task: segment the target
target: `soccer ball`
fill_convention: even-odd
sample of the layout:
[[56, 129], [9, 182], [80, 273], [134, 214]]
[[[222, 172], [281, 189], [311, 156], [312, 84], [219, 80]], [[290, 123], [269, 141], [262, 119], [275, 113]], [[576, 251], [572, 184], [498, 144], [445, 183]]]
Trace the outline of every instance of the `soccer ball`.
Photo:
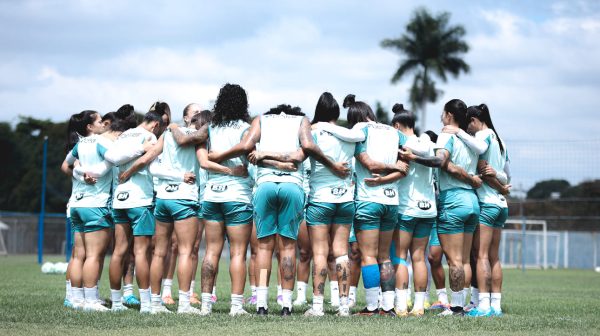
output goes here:
[[42, 273], [46, 274], [51, 273], [54, 271], [54, 264], [50, 262], [47, 262], [43, 264], [41, 268]]
[[595, 267], [595, 272], [596, 272], [600, 273], [600, 266], [596, 266], [598, 267]]

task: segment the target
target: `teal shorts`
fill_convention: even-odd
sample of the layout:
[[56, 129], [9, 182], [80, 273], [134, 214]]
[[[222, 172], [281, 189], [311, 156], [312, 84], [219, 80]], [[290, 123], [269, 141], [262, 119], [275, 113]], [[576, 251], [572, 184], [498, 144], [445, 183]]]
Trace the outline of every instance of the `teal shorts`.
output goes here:
[[424, 238], [429, 236], [432, 228], [436, 221], [435, 217], [431, 218], [419, 218], [405, 215], [401, 214], [398, 214], [398, 229], [407, 232], [412, 233], [413, 238]]
[[478, 200], [474, 190], [459, 188], [454, 188], [440, 192], [439, 197], [439, 206], [440, 210], [438, 214], [438, 234], [455, 234], [462, 233], [473, 234], [479, 221], [479, 212], [480, 212]]
[[199, 205], [197, 201], [189, 200], [179, 200], [163, 199], [157, 198], [156, 201], [154, 211], [154, 216], [156, 220], [165, 223], [172, 223], [192, 217], [197, 215]]
[[354, 225], [356, 230], [373, 230], [377, 229], [381, 231], [390, 231], [396, 228], [398, 222], [398, 218], [397, 214], [398, 210], [398, 205], [388, 205], [365, 201], [356, 201], [356, 206], [355, 221]]
[[266, 182], [258, 185], [253, 198], [254, 212], [254, 217], [258, 239], [270, 236], [276, 234], [291, 239], [296, 240], [298, 235], [299, 228], [304, 216], [304, 203], [305, 197], [303, 189], [295, 183], [284, 183]]
[[207, 221], [223, 222], [228, 226], [234, 226], [248, 224], [252, 223], [253, 209], [252, 204], [240, 202], [217, 202], [203, 201], [202, 217]]
[[93, 232], [108, 228], [112, 228], [114, 225], [109, 209], [107, 207], [85, 208], [76, 208], [72, 207], [70, 210], [71, 215], [72, 231], [83, 233]]
[[493, 204], [487, 204], [481, 203], [480, 208], [479, 223], [493, 228], [499, 229], [503, 228], [506, 221], [508, 217], [508, 208], [503, 208]]
[[438, 235], [437, 226], [437, 225], [438, 224], [434, 223], [431, 229], [430, 234], [429, 245], [430, 247], [437, 246], [441, 246]]
[[350, 243], [356, 243], [357, 241], [356, 235], [355, 234], [354, 225], [351, 225], [350, 229], [349, 242]]
[[151, 205], [144, 207], [138, 207], [127, 209], [113, 209], [113, 216], [116, 224], [127, 224], [131, 225], [133, 234], [135, 236], [152, 236], [155, 232], [155, 223]]
[[348, 225], [352, 224], [355, 212], [355, 205], [353, 201], [349, 202], [339, 203], [313, 202], [309, 202], [306, 211], [306, 221], [309, 226], [322, 225], [339, 224]]
[[198, 210], [196, 214], [197, 218], [202, 219], [203, 219], [203, 203], [201, 200], [199, 203]]

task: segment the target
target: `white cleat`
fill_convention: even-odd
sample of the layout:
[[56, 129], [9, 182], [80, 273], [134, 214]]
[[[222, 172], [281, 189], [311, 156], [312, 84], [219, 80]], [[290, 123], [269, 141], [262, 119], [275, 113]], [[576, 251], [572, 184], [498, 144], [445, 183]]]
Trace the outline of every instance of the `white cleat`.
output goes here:
[[324, 316], [324, 311], [320, 310], [322, 311], [313, 310], [315, 309], [311, 308], [305, 312], [304, 315], [304, 316], [315, 317], [320, 317]]
[[122, 304], [113, 304], [111, 308], [111, 312], [121, 312], [129, 310], [127, 307]]
[[152, 312], [152, 310], [150, 306], [143, 306], [141, 307], [139, 312], [142, 314], [151, 314]]
[[105, 312], [110, 310], [110, 309], [102, 305], [97, 301], [96, 301], [92, 303], [85, 303], [83, 307], [83, 310], [89, 312]]
[[356, 303], [355, 300], [349, 299], [348, 300], [348, 308], [352, 308], [355, 307]]
[[180, 314], [185, 314], [202, 315], [201, 310], [191, 306], [192, 305], [185, 307], [179, 307], [177, 313]]
[[229, 315], [234, 317], [237, 316], [249, 316], [250, 314], [250, 313], [246, 311], [242, 308], [232, 308], [230, 311]]
[[75, 310], [82, 310], [84, 309], [85, 305], [84, 301], [71, 301], [72, 303], [72, 308]]
[[158, 305], [156, 306], [152, 306], [151, 309], [151, 314], [154, 314], [173, 313], [164, 306], [162, 305]]
[[341, 305], [337, 313], [336, 312], [336, 316], [341, 316], [343, 317], [350, 316], [350, 311], [349, 307], [343, 307]]

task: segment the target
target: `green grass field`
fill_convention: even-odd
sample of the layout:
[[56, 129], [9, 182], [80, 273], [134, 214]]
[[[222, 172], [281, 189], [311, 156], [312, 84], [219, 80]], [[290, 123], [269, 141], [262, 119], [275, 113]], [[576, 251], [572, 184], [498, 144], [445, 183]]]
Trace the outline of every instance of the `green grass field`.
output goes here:
[[[219, 301], [214, 307], [215, 313], [209, 317], [166, 315], [155, 316], [141, 315], [136, 311], [129, 311], [121, 314], [76, 312], [62, 307], [64, 288], [64, 275], [43, 275], [33, 256], [0, 257], [0, 335], [124, 335], [184, 334], [207, 335], [245, 334], [250, 335], [378, 335], [405, 334], [421, 335], [504, 334], [541, 335], [559, 334], [580, 335], [600, 335], [600, 274], [589, 270], [527, 270], [524, 274], [519, 270], [506, 270], [503, 297], [504, 317], [485, 319], [459, 318], [438, 318], [429, 313], [423, 318], [352, 317], [344, 318], [329, 315], [323, 318], [307, 318], [302, 316], [304, 309], [296, 311], [292, 317], [283, 319], [275, 314], [280, 311], [275, 302], [270, 303], [272, 316], [264, 318], [253, 316], [231, 319], [227, 314], [229, 310], [229, 281], [226, 263], [221, 265], [221, 273], [218, 279], [218, 293]], [[101, 284], [101, 297], [110, 297], [106, 269]], [[360, 306], [364, 305], [364, 292], [359, 291]], [[63, 261], [58, 256], [45, 261]], [[274, 291], [271, 296], [274, 301]]]

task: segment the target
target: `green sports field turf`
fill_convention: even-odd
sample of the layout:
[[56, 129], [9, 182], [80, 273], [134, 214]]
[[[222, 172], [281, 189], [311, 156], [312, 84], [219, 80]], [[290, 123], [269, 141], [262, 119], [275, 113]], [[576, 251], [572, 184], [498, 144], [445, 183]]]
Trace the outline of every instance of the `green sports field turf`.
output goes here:
[[[295, 311], [293, 316], [283, 319], [277, 315], [279, 309], [274, 301], [270, 303], [272, 316], [264, 318], [253, 316], [232, 318], [227, 315], [229, 308], [229, 281], [226, 263], [222, 263], [218, 284], [218, 301], [214, 308], [214, 314], [209, 317], [166, 315], [155, 316], [141, 315], [134, 310], [118, 314], [77, 312], [61, 307], [64, 296], [64, 275], [43, 275], [33, 256], [0, 257], [0, 335], [64, 335], [69, 334], [85, 336], [96, 335], [144, 335], [167, 334], [222, 335], [238, 334], [253, 335], [384, 335], [400, 334], [425, 335], [455, 335], [470, 334], [487, 335], [496, 334], [543, 335], [558, 334], [581, 335], [600, 335], [600, 274], [589, 270], [528, 270], [524, 273], [518, 270], [506, 270], [503, 298], [504, 317], [483, 319], [461, 318], [438, 318], [429, 313], [423, 318], [352, 317], [345, 318], [328, 315], [322, 318], [308, 318], [301, 315], [305, 309]], [[106, 269], [101, 284], [101, 297], [110, 297]], [[364, 292], [359, 291], [360, 307], [364, 304]], [[58, 256], [46, 261], [62, 261]], [[270, 298], [276, 298], [274, 291]]]

